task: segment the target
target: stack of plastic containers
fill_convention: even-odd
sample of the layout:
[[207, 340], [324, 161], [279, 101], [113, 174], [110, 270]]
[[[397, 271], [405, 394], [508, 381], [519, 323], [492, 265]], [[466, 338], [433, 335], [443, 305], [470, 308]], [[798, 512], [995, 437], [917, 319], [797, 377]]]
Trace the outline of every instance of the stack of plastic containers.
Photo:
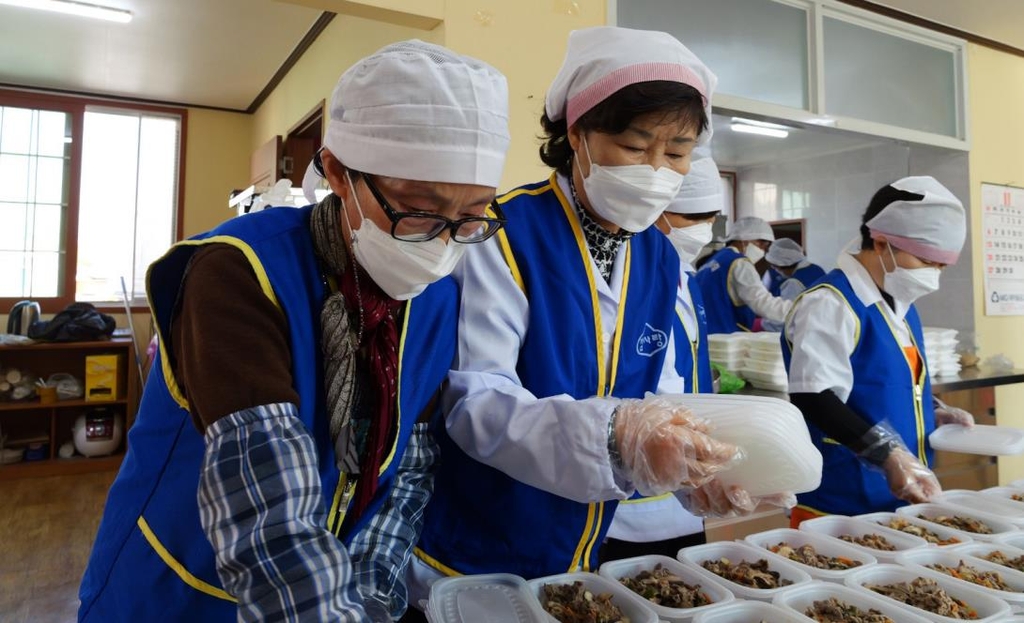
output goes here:
[[735, 601], [733, 594], [720, 583], [699, 574], [693, 569], [676, 560], [665, 556], [651, 555], [603, 563], [598, 574], [619, 584], [622, 579], [633, 578], [645, 571], [653, 571], [659, 564], [674, 576], [691, 586], [699, 586], [699, 590], [708, 597], [711, 603], [690, 608], [674, 608], [648, 602], [648, 606], [657, 614], [659, 621], [671, 623], [679, 623], [690, 621], [699, 614]]
[[757, 388], [769, 391], [784, 392], [788, 391], [788, 379], [784, 363], [779, 333], [765, 332], [744, 334], [746, 342], [746, 356], [739, 374]]
[[523, 578], [508, 573], [443, 578], [432, 585], [426, 614], [430, 623], [475, 623], [481, 621], [490, 621], [496, 623], [526, 623], [541, 622], [549, 620], [547, 615]]
[[729, 334], [709, 334], [708, 339], [709, 356], [711, 361], [725, 367], [728, 371], [738, 374], [742, 368], [746, 355], [746, 341], [744, 333], [733, 333]]
[[961, 369], [960, 356], [956, 351], [957, 345], [957, 330], [932, 327], [925, 327], [923, 331], [928, 367], [931, 375], [935, 377], [952, 376], [958, 375]]

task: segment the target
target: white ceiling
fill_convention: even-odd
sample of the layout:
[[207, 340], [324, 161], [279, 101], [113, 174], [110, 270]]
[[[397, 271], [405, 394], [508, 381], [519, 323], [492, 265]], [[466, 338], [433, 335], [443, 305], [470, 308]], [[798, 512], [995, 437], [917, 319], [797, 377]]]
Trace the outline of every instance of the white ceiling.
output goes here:
[[985, 38], [1000, 42], [1024, 51], [1024, 1], [1020, 0], [871, 0], [876, 4], [882, 5]]

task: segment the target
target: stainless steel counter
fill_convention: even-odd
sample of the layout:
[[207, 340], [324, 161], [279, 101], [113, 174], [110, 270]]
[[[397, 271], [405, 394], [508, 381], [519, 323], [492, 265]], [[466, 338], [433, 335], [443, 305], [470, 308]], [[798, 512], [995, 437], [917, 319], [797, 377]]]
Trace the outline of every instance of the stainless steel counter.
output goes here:
[[[997, 372], [976, 368], [964, 369], [958, 376], [932, 377], [932, 393], [938, 393], [985, 388], [1018, 383], [1024, 383], [1024, 370], [1017, 369], [1007, 372]], [[762, 390], [753, 387], [748, 383], [738, 394], [770, 397], [788, 400], [788, 393]]]

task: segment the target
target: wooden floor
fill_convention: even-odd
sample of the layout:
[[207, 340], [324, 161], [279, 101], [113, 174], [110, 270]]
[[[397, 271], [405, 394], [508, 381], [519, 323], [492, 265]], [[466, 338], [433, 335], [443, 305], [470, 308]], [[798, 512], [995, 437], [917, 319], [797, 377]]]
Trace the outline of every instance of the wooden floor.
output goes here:
[[78, 603], [77, 594], [79, 585], [99, 523], [107, 492], [116, 471], [0, 482], [0, 623], [63, 623], [76, 621]]

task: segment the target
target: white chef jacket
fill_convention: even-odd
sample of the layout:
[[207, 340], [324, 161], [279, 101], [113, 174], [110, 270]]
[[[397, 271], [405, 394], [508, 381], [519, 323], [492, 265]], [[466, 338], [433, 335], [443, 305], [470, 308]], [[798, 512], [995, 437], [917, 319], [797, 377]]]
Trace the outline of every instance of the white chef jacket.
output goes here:
[[730, 297], [735, 301], [741, 301], [752, 309], [756, 316], [769, 320], [784, 321], [792, 305], [792, 301], [772, 296], [761, 281], [753, 262], [739, 260], [734, 263], [727, 282]]

